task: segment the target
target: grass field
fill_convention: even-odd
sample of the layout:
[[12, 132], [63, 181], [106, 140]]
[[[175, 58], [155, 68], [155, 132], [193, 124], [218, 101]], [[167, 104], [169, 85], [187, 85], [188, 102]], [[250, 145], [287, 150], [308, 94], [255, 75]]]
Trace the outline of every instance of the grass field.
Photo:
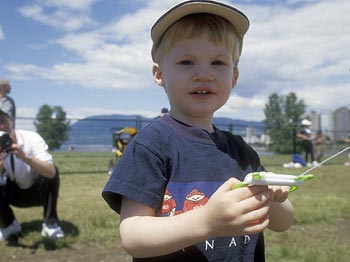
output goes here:
[[[107, 205], [101, 197], [101, 191], [108, 178], [107, 169], [111, 153], [54, 152], [55, 160], [61, 171], [61, 186], [58, 210], [62, 227], [66, 233], [66, 237], [55, 242], [47, 240], [41, 238], [40, 234], [42, 210], [38, 207], [26, 209], [14, 209], [17, 219], [22, 223], [23, 233], [19, 239], [0, 243], [0, 261], [125, 261], [129, 261], [128, 257], [120, 247], [118, 235], [118, 224], [119, 218]], [[345, 156], [340, 156], [312, 172], [316, 178], [312, 181], [307, 182], [290, 196], [295, 209], [295, 221], [291, 229], [283, 233], [265, 232], [266, 257], [267, 261], [350, 261], [350, 167], [344, 167]], [[274, 172], [296, 174], [300, 173], [306, 169], [284, 169], [281, 163], [290, 162], [290, 156], [262, 156], [262, 161], [267, 169]]]
[[[292, 202], [295, 210], [295, 222], [291, 229], [284, 233], [275, 233], [266, 231], [266, 243], [267, 261], [323, 261], [327, 262], [334, 261], [350, 261], [350, 174], [350, 167], [344, 167], [345, 156], [341, 156], [332, 160], [323, 166], [312, 171], [315, 176], [314, 180], [307, 182], [289, 197]], [[287, 159], [283, 161], [283, 157], [262, 157], [263, 161], [268, 169], [275, 172], [288, 172], [295, 175], [300, 173], [306, 169], [286, 169], [280, 166], [281, 162], [288, 162]]]

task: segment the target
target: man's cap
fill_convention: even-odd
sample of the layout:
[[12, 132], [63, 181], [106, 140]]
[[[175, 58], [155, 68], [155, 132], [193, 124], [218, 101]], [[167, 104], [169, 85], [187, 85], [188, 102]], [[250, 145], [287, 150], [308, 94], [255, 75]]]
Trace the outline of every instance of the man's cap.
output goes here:
[[303, 119], [301, 122], [301, 125], [306, 126], [311, 126], [312, 124], [312, 122], [307, 119]]
[[152, 27], [151, 32], [151, 36], [153, 43], [157, 43], [163, 34], [170, 26], [183, 17], [187, 15], [198, 13], [206, 13], [216, 15], [221, 17], [225, 19], [233, 25], [242, 39], [248, 29], [250, 24], [247, 16], [239, 10], [232, 6], [221, 2], [215, 1], [184, 1], [172, 7], [157, 20]]
[[7, 86], [11, 85], [9, 84], [9, 80], [5, 79], [0, 79], [0, 86], [6, 85]]

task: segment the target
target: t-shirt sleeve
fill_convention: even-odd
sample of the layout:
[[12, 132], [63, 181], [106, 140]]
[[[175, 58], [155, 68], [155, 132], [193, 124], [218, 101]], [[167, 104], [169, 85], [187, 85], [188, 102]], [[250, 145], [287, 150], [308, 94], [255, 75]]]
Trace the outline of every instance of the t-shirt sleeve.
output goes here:
[[235, 159], [236, 159], [239, 164], [243, 170], [246, 170], [249, 166], [254, 172], [257, 171], [265, 171], [265, 169], [261, 164], [259, 156], [255, 150], [245, 142], [241, 136], [237, 135], [232, 135], [232, 134], [228, 132], [223, 132], [226, 136], [228, 145], [229, 145], [230, 151], [230, 155]]
[[160, 154], [155, 150], [137, 142], [133, 139], [127, 147], [115, 168], [102, 193], [102, 196], [112, 209], [120, 214], [121, 202], [123, 196], [155, 209], [160, 209], [160, 204], [162, 202], [167, 181], [164, 175], [165, 164]]

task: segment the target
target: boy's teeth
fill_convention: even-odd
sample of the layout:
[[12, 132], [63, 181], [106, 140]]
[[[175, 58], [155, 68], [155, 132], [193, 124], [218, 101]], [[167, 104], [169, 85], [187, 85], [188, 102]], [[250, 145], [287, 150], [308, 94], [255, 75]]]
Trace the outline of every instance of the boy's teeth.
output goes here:
[[196, 91], [197, 94], [207, 94], [209, 92], [205, 91]]

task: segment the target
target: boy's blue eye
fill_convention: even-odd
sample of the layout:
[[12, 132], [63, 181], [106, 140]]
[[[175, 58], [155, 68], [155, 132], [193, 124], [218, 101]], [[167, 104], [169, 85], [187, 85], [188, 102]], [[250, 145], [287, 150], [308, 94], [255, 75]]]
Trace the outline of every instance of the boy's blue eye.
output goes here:
[[222, 61], [216, 60], [218, 61], [213, 61], [212, 64], [215, 65], [224, 65], [226, 64]]

